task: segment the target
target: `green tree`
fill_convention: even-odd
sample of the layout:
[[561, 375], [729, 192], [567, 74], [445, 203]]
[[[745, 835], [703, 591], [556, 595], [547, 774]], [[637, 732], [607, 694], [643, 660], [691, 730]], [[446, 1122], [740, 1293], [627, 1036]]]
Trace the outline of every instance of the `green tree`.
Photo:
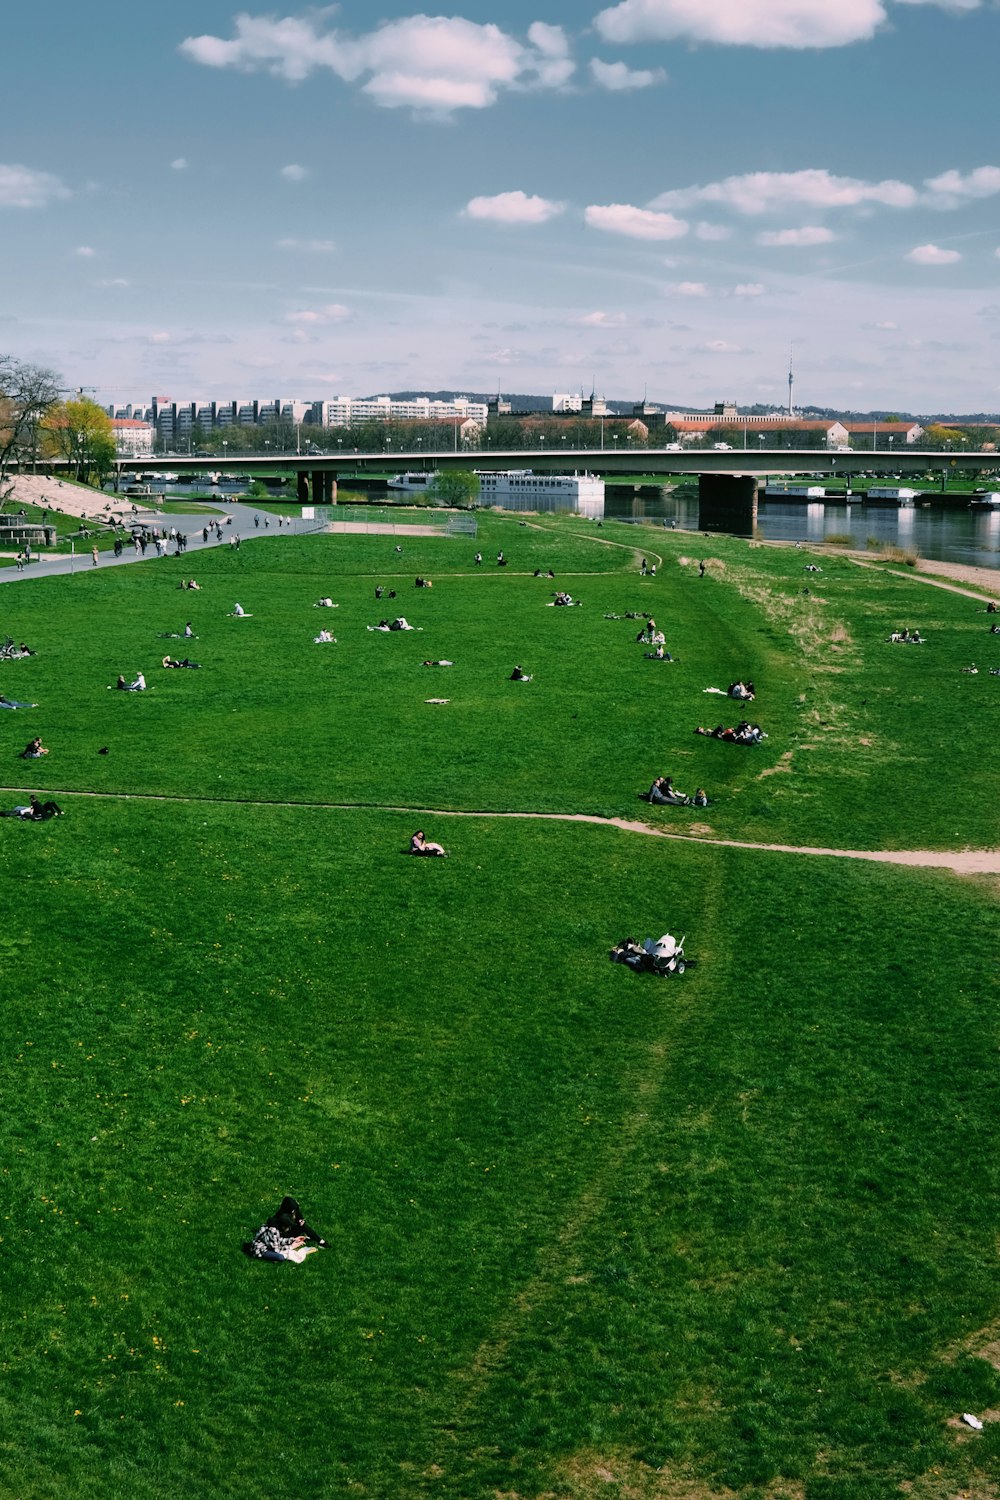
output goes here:
[[56, 405], [46, 415], [44, 426], [46, 445], [69, 460], [73, 464], [79, 483], [100, 483], [115, 468], [116, 448], [111, 421], [104, 409], [83, 397]]
[[480, 479], [474, 472], [466, 470], [440, 471], [428, 487], [426, 492], [432, 504], [454, 507], [467, 507], [473, 505], [480, 495]]

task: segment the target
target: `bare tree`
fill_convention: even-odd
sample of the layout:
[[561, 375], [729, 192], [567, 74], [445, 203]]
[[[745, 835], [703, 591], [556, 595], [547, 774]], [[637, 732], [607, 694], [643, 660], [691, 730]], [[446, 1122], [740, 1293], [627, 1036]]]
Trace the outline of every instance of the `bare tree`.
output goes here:
[[40, 422], [59, 399], [58, 377], [52, 370], [21, 361], [10, 355], [0, 355], [0, 512], [4, 509], [13, 489], [8, 480], [12, 466], [34, 461], [37, 455]]

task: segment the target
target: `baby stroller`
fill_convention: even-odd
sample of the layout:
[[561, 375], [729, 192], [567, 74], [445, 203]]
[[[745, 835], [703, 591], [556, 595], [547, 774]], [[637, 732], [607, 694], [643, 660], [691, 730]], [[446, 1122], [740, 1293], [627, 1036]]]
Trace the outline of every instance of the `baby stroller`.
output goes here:
[[687, 966], [684, 950], [685, 937], [678, 940], [668, 933], [657, 939], [647, 938], [641, 946], [633, 938], [626, 938], [612, 949], [609, 955], [612, 962], [623, 963], [637, 972], [650, 972], [663, 977], [669, 974], [683, 975]]

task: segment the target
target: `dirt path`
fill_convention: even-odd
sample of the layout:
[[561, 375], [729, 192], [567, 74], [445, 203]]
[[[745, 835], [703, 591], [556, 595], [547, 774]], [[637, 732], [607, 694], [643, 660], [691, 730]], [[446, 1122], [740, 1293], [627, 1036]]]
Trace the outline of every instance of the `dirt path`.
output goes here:
[[[804, 856], [860, 860], [912, 867], [945, 868], [961, 875], [1000, 874], [1000, 849], [948, 851], [922, 850], [866, 851], [724, 839], [656, 827], [642, 821], [585, 814], [477, 809], [444, 809], [413, 805], [292, 801], [239, 798], [195, 797], [150, 792], [130, 793], [45, 788], [47, 798], [88, 798], [97, 800], [290, 809], [403, 813], [423, 820], [429, 818], [499, 819], [583, 823], [639, 835], [716, 848], [730, 848]], [[23, 797], [26, 788], [22, 786], [0, 786], [0, 793]]]

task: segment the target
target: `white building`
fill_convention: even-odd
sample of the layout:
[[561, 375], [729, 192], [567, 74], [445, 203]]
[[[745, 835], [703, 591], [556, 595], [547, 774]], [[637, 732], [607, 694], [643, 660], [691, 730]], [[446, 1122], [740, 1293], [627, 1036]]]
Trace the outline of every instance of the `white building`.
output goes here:
[[118, 456], [124, 458], [152, 456], [154, 449], [155, 429], [152, 424], [131, 418], [112, 419], [111, 425]]
[[474, 421], [485, 428], [489, 408], [486, 403], [474, 402], [463, 396], [458, 396], [450, 401], [435, 400], [425, 397], [417, 397], [407, 400], [393, 400], [388, 395], [365, 399], [342, 396], [329, 400], [312, 403], [313, 421], [327, 427], [340, 427], [368, 421]]

